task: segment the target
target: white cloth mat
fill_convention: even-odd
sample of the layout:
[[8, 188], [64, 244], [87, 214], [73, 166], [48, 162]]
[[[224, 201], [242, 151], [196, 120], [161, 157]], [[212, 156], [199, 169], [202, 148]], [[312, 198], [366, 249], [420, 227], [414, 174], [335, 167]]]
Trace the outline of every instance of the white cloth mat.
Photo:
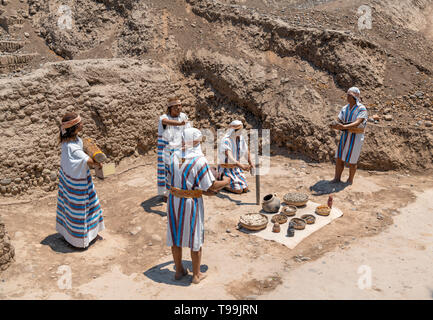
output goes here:
[[[265, 213], [269, 220], [267, 228], [259, 231], [251, 231], [241, 227], [240, 231], [260, 237], [267, 240], [273, 240], [287, 246], [288, 248], [293, 249], [304, 239], [316, 231], [328, 224], [333, 220], [342, 216], [343, 212], [337, 208], [333, 207], [329, 216], [320, 216], [315, 213], [315, 209], [320, 204], [310, 201], [305, 206], [298, 209], [294, 217], [288, 217], [288, 221], [284, 224], [280, 225], [281, 230], [280, 233], [276, 233], [272, 232], [273, 226], [271, 220], [274, 214], [269, 214]], [[313, 214], [316, 218], [315, 224], [307, 225], [304, 230], [295, 230], [295, 234], [294, 237], [287, 237], [287, 232], [288, 224], [292, 218], [296, 217], [299, 218], [305, 214]], [[283, 205], [280, 210], [283, 208]]]

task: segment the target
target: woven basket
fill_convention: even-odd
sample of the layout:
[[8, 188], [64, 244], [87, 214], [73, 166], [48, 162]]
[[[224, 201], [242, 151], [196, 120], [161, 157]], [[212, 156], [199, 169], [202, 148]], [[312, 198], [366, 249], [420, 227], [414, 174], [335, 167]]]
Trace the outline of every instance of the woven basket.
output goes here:
[[288, 217], [292, 217], [296, 215], [297, 207], [295, 206], [287, 206], [283, 208], [281, 213], [287, 216]]
[[294, 224], [293, 225], [294, 229], [299, 230], [304, 230], [306, 225], [306, 223], [303, 219], [297, 218], [292, 218], [290, 222]]
[[299, 202], [289, 202], [285, 201], [284, 203], [287, 205], [299, 207], [301, 207], [307, 204], [308, 200], [307, 201]]
[[[249, 225], [245, 223], [242, 222], [242, 215], [239, 222], [239, 223], [242, 227], [249, 230], [256, 231], [260, 230], [265, 229], [269, 221], [267, 216], [263, 214], [259, 214], [263, 217], [266, 218], [266, 223], [259, 225]], [[247, 213], [249, 214], [244, 214], [247, 215], [258, 214], [256, 213]]]
[[309, 214], [304, 214], [306, 215], [302, 215], [301, 218], [302, 219], [308, 224], [314, 224], [316, 219], [313, 215]]
[[277, 214], [273, 216], [271, 220], [272, 223], [278, 222], [280, 225], [286, 223], [288, 219], [288, 217], [284, 214]]
[[326, 205], [322, 205], [318, 206], [315, 210], [315, 212], [317, 215], [324, 216], [329, 216], [330, 212], [331, 212], [331, 208], [330, 208]]
[[292, 195], [295, 193], [289, 193], [285, 195], [284, 194], [283, 200], [286, 205], [290, 205], [294, 206], [299, 207], [303, 206], [307, 204], [309, 198], [307, 194], [301, 194], [305, 200], [299, 201], [294, 201], [291, 196]]

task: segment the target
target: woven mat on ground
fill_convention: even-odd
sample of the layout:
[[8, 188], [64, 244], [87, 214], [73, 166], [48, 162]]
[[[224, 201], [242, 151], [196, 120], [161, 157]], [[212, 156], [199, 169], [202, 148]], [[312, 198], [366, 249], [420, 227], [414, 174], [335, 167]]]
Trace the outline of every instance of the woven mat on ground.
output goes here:
[[[267, 214], [269, 221], [267, 228], [259, 231], [252, 231], [242, 228], [239, 230], [245, 233], [250, 234], [269, 240], [273, 240], [287, 246], [288, 248], [293, 249], [304, 239], [316, 231], [328, 224], [333, 220], [342, 216], [343, 212], [337, 208], [333, 207], [329, 216], [320, 216], [315, 213], [315, 209], [320, 204], [308, 200], [308, 203], [303, 207], [299, 207], [294, 217], [288, 217], [288, 222], [279, 226], [281, 229], [280, 233], [276, 233], [272, 232], [273, 224], [271, 221], [273, 214]], [[313, 214], [316, 218], [315, 224], [307, 225], [304, 230], [295, 230], [295, 234], [294, 237], [287, 237], [287, 231], [289, 220], [295, 217], [300, 218], [303, 214]]]

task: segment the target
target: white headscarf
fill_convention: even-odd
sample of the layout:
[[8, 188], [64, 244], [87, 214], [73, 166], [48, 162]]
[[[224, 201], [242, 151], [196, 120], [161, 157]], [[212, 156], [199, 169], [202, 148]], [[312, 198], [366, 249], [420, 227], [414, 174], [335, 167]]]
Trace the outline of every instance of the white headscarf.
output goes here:
[[[224, 163], [225, 161], [225, 152], [226, 148], [224, 144], [226, 139], [230, 139], [233, 146], [236, 142], [236, 135], [234, 127], [242, 126], [241, 129], [243, 128], [243, 123], [239, 120], [235, 120], [230, 123], [230, 129], [228, 129], [226, 133], [223, 137], [221, 141], [219, 151], [220, 149], [219, 156], [219, 163]], [[239, 147], [240, 159], [241, 159], [246, 156], [248, 151], [248, 147], [246, 142], [243, 136], [239, 133]]]
[[243, 129], [243, 123], [239, 120], [235, 120], [231, 122], [229, 126], [231, 127], [229, 128], [224, 136], [224, 138], [229, 138], [236, 135], [234, 135], [235, 131], [234, 127], [242, 126]]
[[359, 88], [355, 87], [350, 88], [347, 92], [347, 94], [348, 94], [355, 98], [356, 102], [359, 103], [360, 101], [360, 92]]
[[196, 142], [202, 142], [202, 134], [199, 129], [193, 128], [188, 128], [183, 131], [182, 136], [182, 143], [181, 147], [176, 150], [175, 153], [179, 158], [191, 158], [199, 156], [204, 156], [203, 152], [202, 152], [200, 143], [195, 146], [193, 144]]

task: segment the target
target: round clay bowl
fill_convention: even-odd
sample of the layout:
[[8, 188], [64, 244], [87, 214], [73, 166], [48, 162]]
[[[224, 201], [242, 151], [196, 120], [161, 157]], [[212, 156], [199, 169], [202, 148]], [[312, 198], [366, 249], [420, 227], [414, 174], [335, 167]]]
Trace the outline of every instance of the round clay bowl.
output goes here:
[[309, 214], [304, 214], [306, 215], [302, 215], [301, 218], [302, 219], [308, 224], [314, 224], [316, 219], [313, 215]]
[[322, 216], [329, 216], [329, 215], [331, 211], [331, 209], [326, 205], [321, 205], [317, 207], [315, 211], [316, 214]]
[[279, 223], [280, 225], [286, 223], [288, 219], [288, 217], [286, 215], [282, 214], [277, 214], [273, 216], [271, 220], [272, 223]]
[[282, 210], [282, 214], [283, 214], [289, 217], [292, 217], [296, 215], [297, 207], [295, 206], [284, 206]]
[[291, 221], [292, 223], [293, 221], [294, 229], [298, 230], [302, 230], [305, 229], [306, 223], [303, 219], [297, 218], [292, 218]]

